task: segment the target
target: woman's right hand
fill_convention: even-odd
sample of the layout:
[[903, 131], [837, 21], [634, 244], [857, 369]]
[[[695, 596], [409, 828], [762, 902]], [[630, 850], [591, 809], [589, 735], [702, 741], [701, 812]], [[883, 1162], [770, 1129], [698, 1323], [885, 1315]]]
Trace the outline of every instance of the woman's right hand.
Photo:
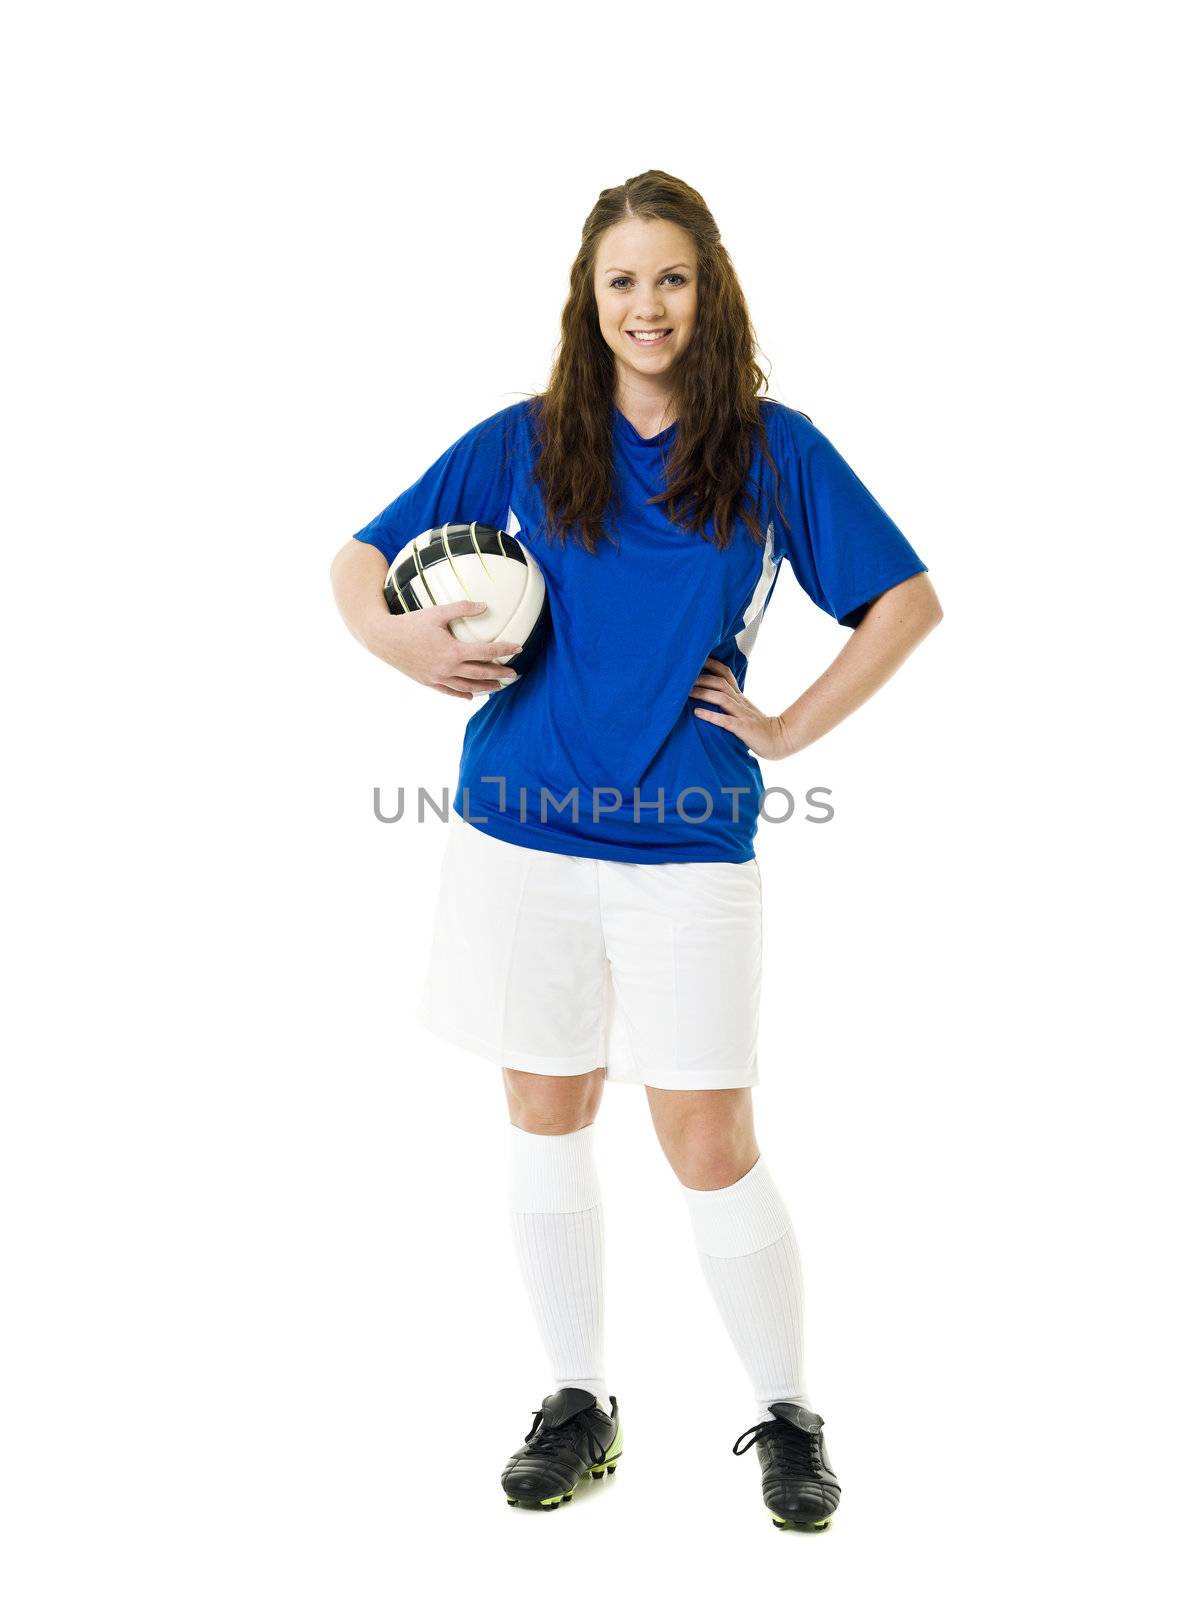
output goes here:
[[461, 642], [451, 632], [447, 623], [458, 617], [478, 615], [488, 609], [487, 601], [460, 601], [428, 606], [418, 611], [402, 614], [387, 613], [371, 620], [369, 638], [365, 641], [372, 653], [421, 684], [458, 698], [471, 699], [474, 695], [494, 691], [520, 676], [509, 667], [497, 664], [492, 658], [516, 654], [523, 646], [509, 641]]

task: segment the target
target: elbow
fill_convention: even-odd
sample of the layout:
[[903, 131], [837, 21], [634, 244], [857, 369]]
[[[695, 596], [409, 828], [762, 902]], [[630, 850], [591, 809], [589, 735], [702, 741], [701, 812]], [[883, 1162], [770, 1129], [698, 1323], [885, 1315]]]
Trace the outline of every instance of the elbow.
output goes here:
[[901, 620], [901, 625], [908, 635], [911, 649], [924, 641], [943, 619], [943, 609], [931, 586], [923, 586], [918, 592], [916, 604], [907, 609]]
[[919, 625], [922, 635], [927, 635], [943, 620], [944, 612], [938, 596], [930, 581], [927, 573], [922, 573], [914, 587], [915, 595], [920, 600]]
[[940, 604], [934, 596], [929, 604], [923, 608], [913, 622], [914, 644], [919, 644], [928, 638], [942, 620], [944, 614]]
[[876, 612], [907, 636], [912, 644], [918, 643], [931, 632], [943, 619], [943, 608], [926, 572], [922, 572], [886, 592], [871, 605], [868, 614]]

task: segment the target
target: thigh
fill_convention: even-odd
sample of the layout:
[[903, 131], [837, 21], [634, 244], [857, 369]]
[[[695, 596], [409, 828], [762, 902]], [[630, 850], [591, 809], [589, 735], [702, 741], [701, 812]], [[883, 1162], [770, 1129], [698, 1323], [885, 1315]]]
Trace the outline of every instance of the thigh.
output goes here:
[[758, 1082], [757, 1041], [761, 991], [762, 915], [761, 880], [757, 859], [742, 863], [602, 864], [601, 889], [602, 912], [615, 1001], [609, 1078], [669, 1089], [749, 1088]]

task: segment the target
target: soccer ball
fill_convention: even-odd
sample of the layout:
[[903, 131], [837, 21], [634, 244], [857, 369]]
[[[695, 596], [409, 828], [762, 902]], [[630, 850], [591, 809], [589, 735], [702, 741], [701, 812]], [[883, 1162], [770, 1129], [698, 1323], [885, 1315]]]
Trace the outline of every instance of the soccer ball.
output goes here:
[[452, 619], [448, 625], [455, 639], [485, 643], [500, 638], [519, 642], [522, 648], [512, 656], [491, 658], [512, 665], [520, 673], [532, 657], [549, 623], [549, 607], [543, 573], [529, 550], [513, 536], [478, 522], [446, 524], [413, 537], [398, 553], [385, 576], [384, 595], [390, 612], [403, 615], [429, 606], [464, 600], [488, 601], [488, 611]]

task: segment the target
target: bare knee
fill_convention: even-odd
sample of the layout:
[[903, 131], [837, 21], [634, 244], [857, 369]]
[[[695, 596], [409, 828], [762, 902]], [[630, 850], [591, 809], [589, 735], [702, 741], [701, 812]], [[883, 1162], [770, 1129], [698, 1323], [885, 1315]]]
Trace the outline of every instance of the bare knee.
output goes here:
[[562, 1076], [535, 1073], [503, 1067], [502, 1074], [508, 1105], [510, 1123], [528, 1132], [548, 1134], [560, 1134], [576, 1131], [594, 1121], [602, 1098], [605, 1071], [602, 1067], [585, 1074]]
[[757, 1154], [752, 1157], [743, 1153], [721, 1152], [706, 1152], [699, 1154], [689, 1154], [671, 1164], [676, 1175], [683, 1187], [699, 1190], [711, 1190], [729, 1187], [745, 1176], [758, 1159]]
[[678, 1091], [647, 1088], [647, 1095], [658, 1140], [677, 1178], [685, 1187], [697, 1189], [724, 1188], [738, 1181], [759, 1159], [750, 1089], [702, 1091]]

